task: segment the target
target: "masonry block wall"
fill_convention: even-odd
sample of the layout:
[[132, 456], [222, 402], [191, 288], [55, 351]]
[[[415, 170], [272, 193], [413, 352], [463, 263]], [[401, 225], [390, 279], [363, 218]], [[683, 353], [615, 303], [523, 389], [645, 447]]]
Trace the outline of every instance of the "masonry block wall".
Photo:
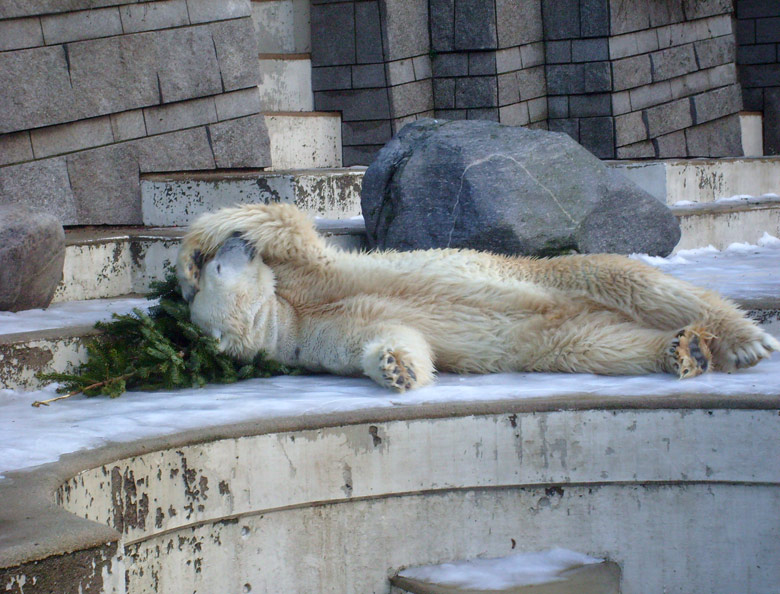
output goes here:
[[381, 146], [406, 123], [420, 117], [433, 117], [433, 96], [428, 26], [428, 0], [392, 0], [344, 1], [312, 0], [311, 12], [312, 42], [312, 82], [316, 109], [323, 111], [341, 111], [342, 118], [343, 161], [345, 165], [369, 163]]
[[743, 90], [744, 105], [746, 110], [763, 112], [763, 133], [765, 154], [780, 155], [780, 2], [776, 0], [736, 0], [738, 56], [737, 62]]
[[270, 166], [268, 134], [259, 106], [257, 48], [249, 1], [175, 0], [138, 3], [127, 0], [71, 0], [67, 2], [0, 0], [0, 203], [21, 203], [56, 214], [64, 225], [141, 223], [139, 175], [148, 172]]

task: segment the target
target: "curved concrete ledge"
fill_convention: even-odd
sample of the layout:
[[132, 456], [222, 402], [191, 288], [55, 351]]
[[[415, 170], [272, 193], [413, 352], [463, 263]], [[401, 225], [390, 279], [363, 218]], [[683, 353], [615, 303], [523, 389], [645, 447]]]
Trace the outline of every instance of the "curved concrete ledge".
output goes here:
[[0, 485], [0, 582], [13, 591], [35, 592], [54, 575], [62, 576], [59, 591], [107, 592], [290, 591], [390, 592], [388, 577], [404, 566], [562, 546], [614, 560], [623, 568], [622, 591], [767, 592], [780, 580], [780, 458], [776, 456], [780, 426], [780, 399], [777, 395], [707, 396], [680, 393], [673, 396], [613, 397], [577, 394], [532, 399], [403, 406], [325, 415], [260, 419], [67, 455], [58, 462], [27, 472], [9, 473]]

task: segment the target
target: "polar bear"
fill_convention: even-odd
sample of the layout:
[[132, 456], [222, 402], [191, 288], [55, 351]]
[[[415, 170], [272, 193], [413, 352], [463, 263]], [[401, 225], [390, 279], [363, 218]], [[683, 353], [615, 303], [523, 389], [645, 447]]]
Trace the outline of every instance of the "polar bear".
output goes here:
[[436, 370], [463, 373], [514, 371], [579, 372], [614, 375], [665, 372], [689, 379], [711, 369], [730, 371], [751, 366], [780, 348], [780, 343], [749, 320], [733, 304], [714, 293], [692, 285], [639, 262], [617, 255], [574, 255], [545, 259], [504, 256], [468, 250], [443, 249], [406, 252], [353, 253], [326, 245], [306, 216], [291, 204], [244, 205], [201, 216], [183, 238], [176, 265], [183, 294], [190, 301], [192, 321], [220, 340], [220, 349], [241, 360], [251, 360], [260, 350], [282, 364], [343, 375], [366, 375], [388, 389], [403, 391], [433, 383]]

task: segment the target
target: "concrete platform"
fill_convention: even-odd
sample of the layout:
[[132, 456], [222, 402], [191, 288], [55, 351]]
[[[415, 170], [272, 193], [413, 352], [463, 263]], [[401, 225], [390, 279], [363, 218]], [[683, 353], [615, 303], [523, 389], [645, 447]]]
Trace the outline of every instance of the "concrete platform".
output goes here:
[[269, 133], [272, 165], [275, 170], [282, 170], [298, 168], [323, 168], [342, 167], [341, 118], [339, 113], [323, 112], [288, 112], [265, 113], [265, 122]]

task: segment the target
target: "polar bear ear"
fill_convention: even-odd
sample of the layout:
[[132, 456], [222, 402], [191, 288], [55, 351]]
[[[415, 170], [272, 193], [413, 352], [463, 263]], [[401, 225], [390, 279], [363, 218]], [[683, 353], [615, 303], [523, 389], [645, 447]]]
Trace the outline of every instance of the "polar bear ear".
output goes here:
[[226, 267], [232, 269], [241, 269], [252, 261], [256, 255], [256, 249], [238, 234], [234, 234], [224, 242], [217, 252], [214, 258], [213, 263], [217, 273], [221, 273], [221, 268]]

